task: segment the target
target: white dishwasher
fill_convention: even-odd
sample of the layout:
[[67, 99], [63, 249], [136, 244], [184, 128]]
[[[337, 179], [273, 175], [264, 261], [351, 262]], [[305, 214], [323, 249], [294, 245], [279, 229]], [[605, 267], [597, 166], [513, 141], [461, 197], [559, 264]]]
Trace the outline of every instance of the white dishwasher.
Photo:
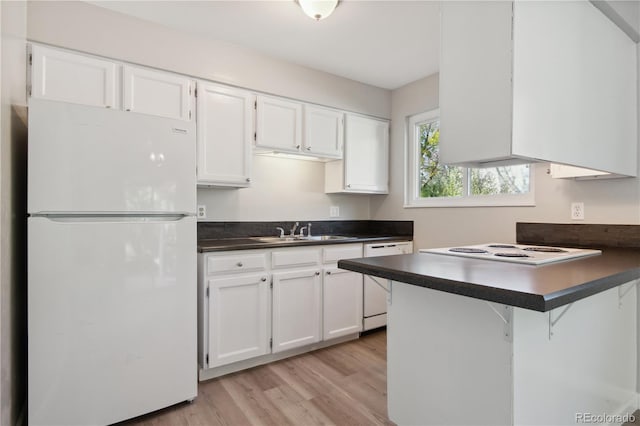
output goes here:
[[[387, 281], [377, 277], [377, 283], [370, 277], [364, 274], [364, 295], [363, 310], [364, 314], [363, 323], [363, 330], [368, 330], [379, 327], [385, 326], [387, 321], [387, 291], [380, 287], [379, 283], [387, 287]], [[364, 247], [364, 257], [371, 257], [404, 254], [409, 254], [413, 252], [413, 243], [409, 241], [401, 242], [377, 243], [366, 244]]]

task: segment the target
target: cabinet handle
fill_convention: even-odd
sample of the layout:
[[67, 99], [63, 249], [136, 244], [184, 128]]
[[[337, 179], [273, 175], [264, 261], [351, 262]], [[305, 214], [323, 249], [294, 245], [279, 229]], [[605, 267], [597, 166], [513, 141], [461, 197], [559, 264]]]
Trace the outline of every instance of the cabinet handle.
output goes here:
[[351, 188], [351, 184], [347, 184], [346, 186], [347, 188]]
[[246, 178], [246, 182], [251, 182], [251, 178]]
[[238, 262], [237, 265], [238, 267], [242, 267], [243, 265], [243, 263], [242, 262]]
[[108, 108], [111, 108], [111, 105], [107, 105], [104, 107]]
[[266, 277], [262, 277], [261, 280], [263, 282], [267, 281], [267, 278]]
[[300, 145], [296, 145], [296, 149], [300, 149]]
[[331, 271], [326, 271], [327, 276], [328, 275], [331, 275]]
[[320, 275], [320, 272], [315, 272], [316, 277], [317, 276]]
[[307, 152], [308, 151], [311, 151], [312, 148], [309, 146], [310, 147], [306, 147]]
[[132, 109], [128, 108], [124, 111], [130, 112], [131, 110]]

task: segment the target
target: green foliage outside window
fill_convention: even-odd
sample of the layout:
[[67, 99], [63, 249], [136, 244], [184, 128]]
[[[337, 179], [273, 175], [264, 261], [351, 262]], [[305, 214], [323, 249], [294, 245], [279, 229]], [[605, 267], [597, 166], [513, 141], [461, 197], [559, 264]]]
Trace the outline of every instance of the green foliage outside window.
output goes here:
[[[439, 121], [421, 123], [418, 127], [420, 145], [419, 176], [419, 186], [420, 197], [426, 198], [431, 197], [452, 197], [465, 195], [464, 186], [464, 168], [445, 165], [440, 163], [438, 146], [440, 133], [439, 128]], [[529, 165], [517, 165], [492, 168], [472, 169], [467, 169], [469, 174], [469, 195], [523, 194], [529, 192], [529, 178], [530, 174]]]
[[420, 158], [419, 171], [420, 197], [444, 197], [461, 196], [463, 193], [463, 170], [459, 167], [453, 167], [441, 164], [439, 158], [439, 152], [438, 148], [440, 131], [438, 121], [422, 124], [418, 127], [420, 144]]

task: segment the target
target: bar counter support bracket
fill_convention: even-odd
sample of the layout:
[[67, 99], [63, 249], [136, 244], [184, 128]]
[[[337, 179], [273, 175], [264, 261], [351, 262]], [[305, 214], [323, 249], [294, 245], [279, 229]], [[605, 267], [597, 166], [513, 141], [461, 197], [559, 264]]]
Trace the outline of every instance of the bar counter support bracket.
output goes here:
[[374, 276], [368, 275], [368, 276], [372, 281], [383, 289], [387, 294], [387, 300], [390, 305], [391, 303], [391, 297], [392, 291], [391, 293], [392, 280], [388, 279], [388, 286], [386, 286], [379, 281]]
[[507, 305], [503, 305], [504, 312], [502, 313], [491, 303], [487, 301], [484, 301], [503, 322], [504, 324], [504, 336], [507, 341], [511, 339], [512, 330], [511, 323], [513, 307]]
[[623, 298], [634, 288], [635, 288], [639, 281], [638, 280], [634, 280], [629, 287], [625, 290], [623, 290], [623, 285], [618, 286], [618, 296], [619, 308], [622, 308], [623, 302]]
[[571, 307], [572, 307], [573, 303], [571, 303], [564, 307], [564, 308], [560, 313], [554, 320], [553, 317], [553, 310], [549, 311], [548, 314], [549, 333], [548, 337], [550, 341], [553, 335], [553, 328], [558, 322], [566, 313]]

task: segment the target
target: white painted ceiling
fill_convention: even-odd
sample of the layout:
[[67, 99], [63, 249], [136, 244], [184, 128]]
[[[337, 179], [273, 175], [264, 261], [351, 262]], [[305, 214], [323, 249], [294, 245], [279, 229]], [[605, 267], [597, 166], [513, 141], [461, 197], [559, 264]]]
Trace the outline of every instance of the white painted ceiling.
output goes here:
[[237, 1], [94, 1], [90, 3], [182, 31], [213, 39], [222, 40], [254, 49], [265, 54], [312, 68], [387, 89], [394, 89], [437, 72], [439, 61], [439, 1], [382, 1], [342, 0], [332, 16], [317, 22], [307, 17], [293, 0]]

